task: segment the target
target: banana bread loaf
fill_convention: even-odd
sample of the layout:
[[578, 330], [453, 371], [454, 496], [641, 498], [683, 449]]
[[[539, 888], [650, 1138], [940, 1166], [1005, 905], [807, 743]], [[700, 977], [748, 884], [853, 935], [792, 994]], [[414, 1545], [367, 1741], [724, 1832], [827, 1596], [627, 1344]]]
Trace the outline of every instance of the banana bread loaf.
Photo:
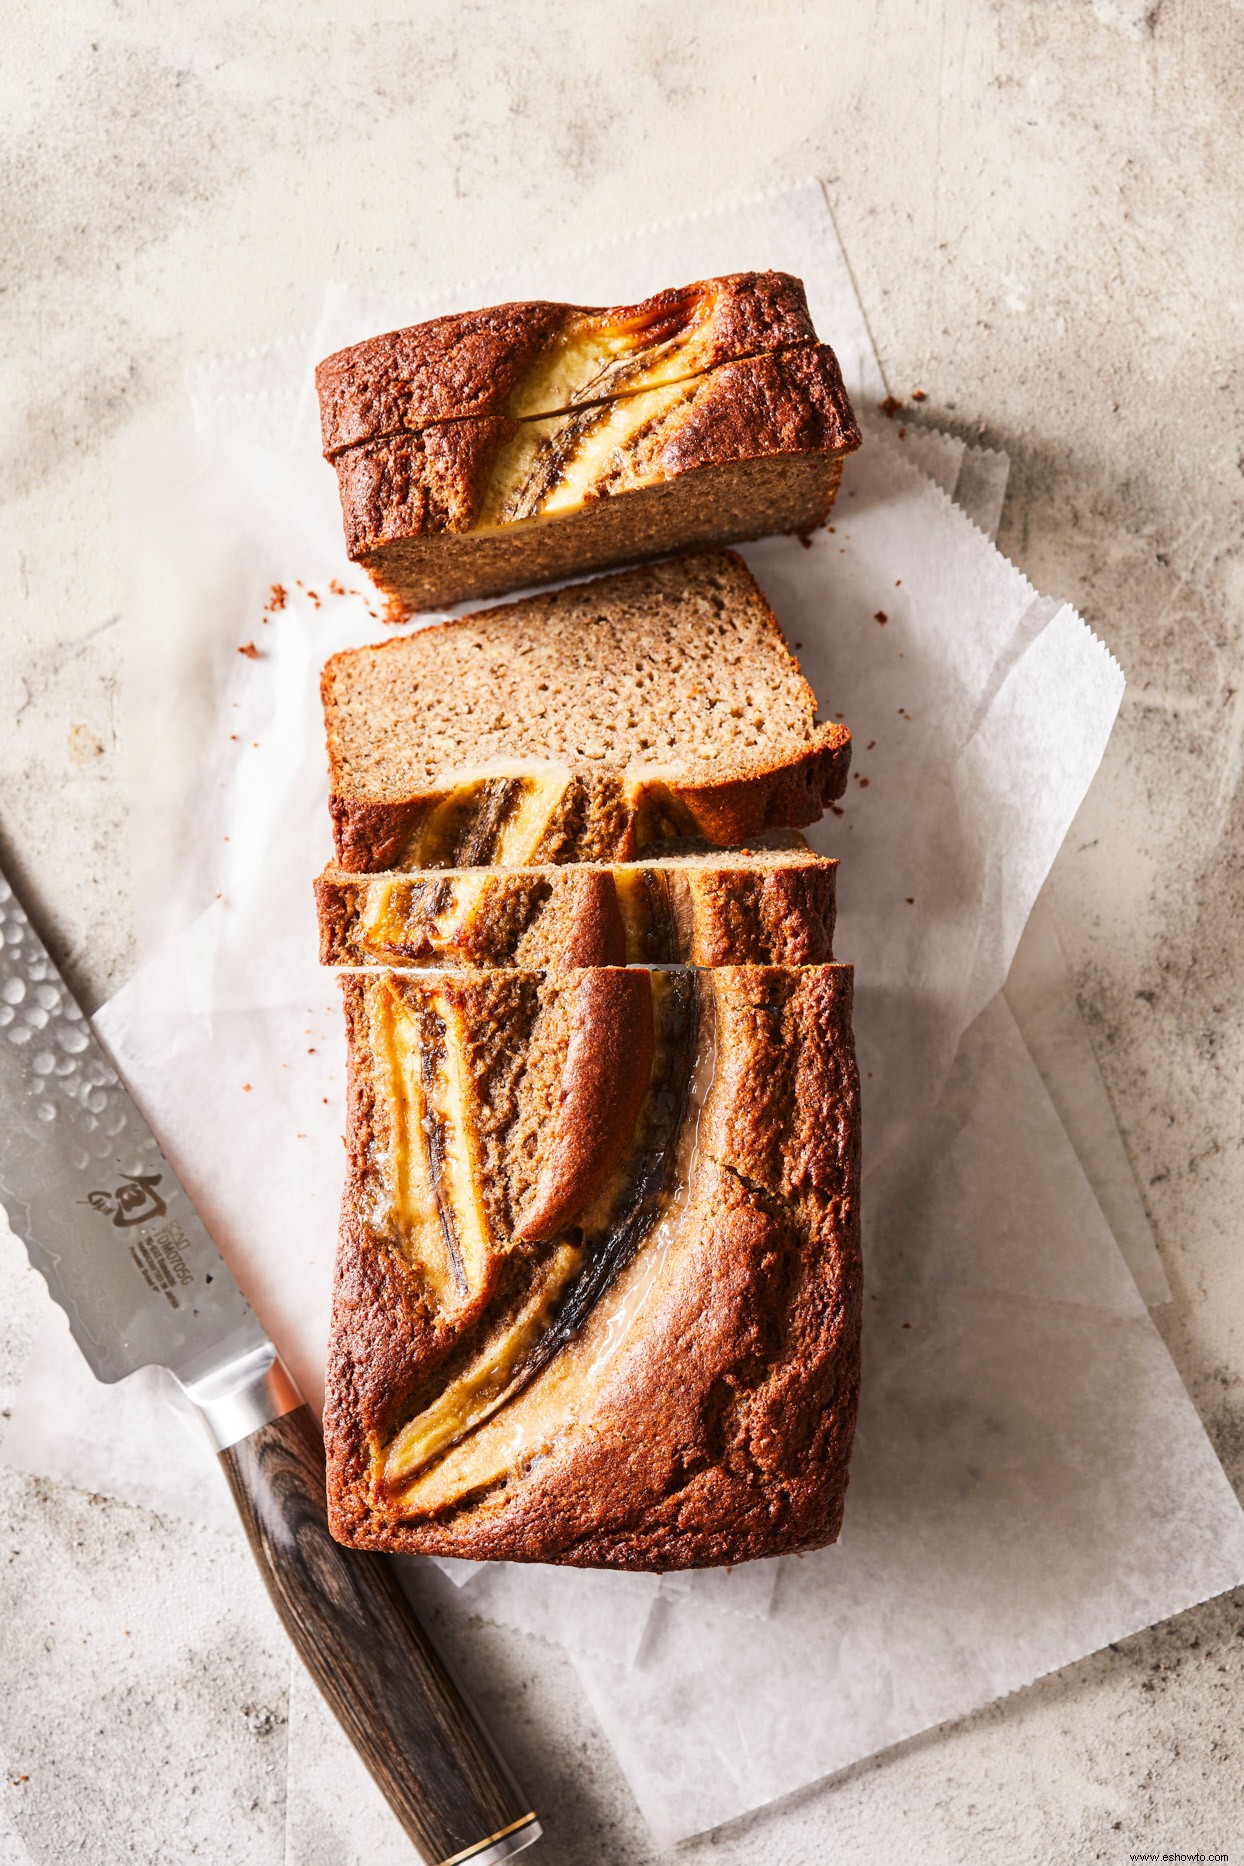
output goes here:
[[625, 861], [688, 843], [741, 844], [771, 829], [802, 826], [816, 820], [845, 786], [851, 745], [845, 725], [817, 721], [815, 701], [757, 584], [734, 552], [705, 552], [647, 565], [513, 603], [330, 658], [322, 679], [337, 865], [348, 872]]
[[825, 520], [847, 455], [860, 439], [833, 351], [815, 341], [799, 281], [769, 273], [708, 281], [639, 306], [604, 312], [557, 305], [513, 305], [398, 332], [331, 357], [317, 370], [325, 453], [336, 468], [348, 551], [387, 595], [392, 618], [671, 550], [782, 531], [808, 531]]
[[837, 1537], [858, 1397], [860, 1306], [858, 1235], [858, 1085], [850, 1030], [851, 972], [837, 966], [349, 974], [343, 982], [349, 1032], [349, 1164], [337, 1263], [325, 1422], [332, 1531], [354, 1547], [637, 1569], [692, 1568], [817, 1547]]
[[573, 865], [504, 870], [475, 869], [357, 876], [332, 867], [316, 881], [322, 962], [329, 965], [556, 968], [643, 963], [807, 965], [832, 960], [835, 863], [804, 848], [664, 858], [650, 863], [611, 866]]

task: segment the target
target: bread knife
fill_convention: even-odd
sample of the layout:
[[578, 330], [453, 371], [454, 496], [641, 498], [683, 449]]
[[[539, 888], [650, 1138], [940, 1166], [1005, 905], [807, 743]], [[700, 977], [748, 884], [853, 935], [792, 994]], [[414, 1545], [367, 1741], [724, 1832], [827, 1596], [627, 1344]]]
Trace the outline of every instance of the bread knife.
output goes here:
[[207, 1425], [274, 1606], [302, 1659], [427, 1866], [488, 1866], [511, 1857], [541, 1837], [540, 1823], [403, 1596], [385, 1556], [341, 1548], [329, 1535], [326, 1512], [324, 1447], [319, 1429], [180, 1183], [8, 884], [0, 873], [0, 1204], [69, 1320], [73, 1336], [99, 1381], [114, 1382], [152, 1363], [169, 1369]]

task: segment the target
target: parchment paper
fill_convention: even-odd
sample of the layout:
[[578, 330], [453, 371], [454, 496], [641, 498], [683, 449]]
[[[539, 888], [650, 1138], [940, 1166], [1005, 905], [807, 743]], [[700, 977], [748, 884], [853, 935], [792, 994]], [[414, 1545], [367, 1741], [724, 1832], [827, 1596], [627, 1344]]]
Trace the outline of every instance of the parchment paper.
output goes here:
[[[664, 1842], [741, 1812], [1242, 1578], [1241, 1516], [998, 993], [1041, 883], [1098, 763], [1122, 690], [1120, 670], [1071, 609], [1040, 598], [934, 482], [990, 481], [988, 463], [889, 423], [870, 423], [867, 448], [849, 467], [832, 528], [811, 543], [772, 539], [746, 549], [828, 712], [847, 715], [857, 743], [851, 793], [815, 840], [843, 858], [839, 953], [856, 963], [867, 1128], [868, 1396], [842, 1546], [819, 1557], [700, 1577], [614, 1577], [461, 1565], [456, 1577], [473, 1609], [568, 1645], [656, 1834]], [[309, 884], [328, 849], [316, 676], [328, 651], [381, 633], [358, 583], [341, 550], [332, 477], [307, 448], [307, 409], [290, 356], [198, 384], [198, 436], [142, 436], [130, 476], [145, 518], [128, 621], [128, 733], [135, 772], [136, 871], [154, 959], [97, 1020], [170, 1154], [307, 1393], [318, 1398], [340, 1166], [340, 1035], [334, 988], [316, 966]], [[884, 389], [820, 192], [803, 188], [553, 266], [547, 276], [451, 287], [419, 310], [536, 290], [605, 301], [713, 270], [774, 263], [800, 272], [864, 410]], [[390, 321], [338, 291], [308, 355]], [[20, 1398], [5, 1451], [51, 1470], [64, 1452]], [[107, 1487], [151, 1501], [150, 1438], [113, 1459]], [[318, 1857], [294, 1844], [317, 1783], [291, 1766], [291, 1860]], [[792, 1737], [790, 1705], [809, 1705], [808, 1729]], [[355, 1858], [384, 1857], [364, 1824]], [[69, 1354], [55, 1321], [41, 1348]], [[108, 1397], [122, 1438], [123, 1389]], [[176, 1506], [200, 1509], [189, 1480]], [[69, 1437], [72, 1388], [58, 1413]]]
[[1007, 1003], [1113, 1235], [1147, 1305], [1156, 1306], [1171, 1300], [1171, 1291], [1083, 1020], [1079, 1015], [1047, 888], [1038, 898], [1018, 946], [1004, 989]]

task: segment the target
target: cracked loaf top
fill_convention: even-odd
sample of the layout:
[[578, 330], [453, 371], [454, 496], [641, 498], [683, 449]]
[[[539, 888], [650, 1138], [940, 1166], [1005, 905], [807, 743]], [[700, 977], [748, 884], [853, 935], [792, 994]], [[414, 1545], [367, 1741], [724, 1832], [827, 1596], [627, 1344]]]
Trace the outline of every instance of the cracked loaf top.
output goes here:
[[816, 341], [801, 281], [787, 274], [772, 271], [739, 273], [666, 290], [635, 305], [601, 308], [540, 301], [511, 303], [441, 318], [372, 338], [337, 352], [316, 369], [324, 454], [328, 459], [363, 442], [449, 420], [492, 415], [521, 420], [555, 415], [581, 406], [673, 383], [728, 361]]
[[352, 975], [344, 985], [350, 1040], [349, 1172], [338, 1255], [325, 1423], [333, 1533], [355, 1546], [629, 1568], [700, 1566], [816, 1547], [834, 1539], [840, 1523], [858, 1395], [860, 1300], [858, 1225], [858, 1084], [850, 1030], [851, 970], [832, 964], [804, 967]]

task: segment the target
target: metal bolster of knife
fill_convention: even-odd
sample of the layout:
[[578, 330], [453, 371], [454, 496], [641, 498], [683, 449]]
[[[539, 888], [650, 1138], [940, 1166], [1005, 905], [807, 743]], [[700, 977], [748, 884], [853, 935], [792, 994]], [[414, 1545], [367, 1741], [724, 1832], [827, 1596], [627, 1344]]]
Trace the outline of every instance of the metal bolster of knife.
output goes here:
[[219, 1453], [240, 1442], [267, 1424], [302, 1405], [302, 1397], [271, 1342], [265, 1342], [224, 1365], [196, 1378], [180, 1380], [184, 1391], [199, 1412]]

